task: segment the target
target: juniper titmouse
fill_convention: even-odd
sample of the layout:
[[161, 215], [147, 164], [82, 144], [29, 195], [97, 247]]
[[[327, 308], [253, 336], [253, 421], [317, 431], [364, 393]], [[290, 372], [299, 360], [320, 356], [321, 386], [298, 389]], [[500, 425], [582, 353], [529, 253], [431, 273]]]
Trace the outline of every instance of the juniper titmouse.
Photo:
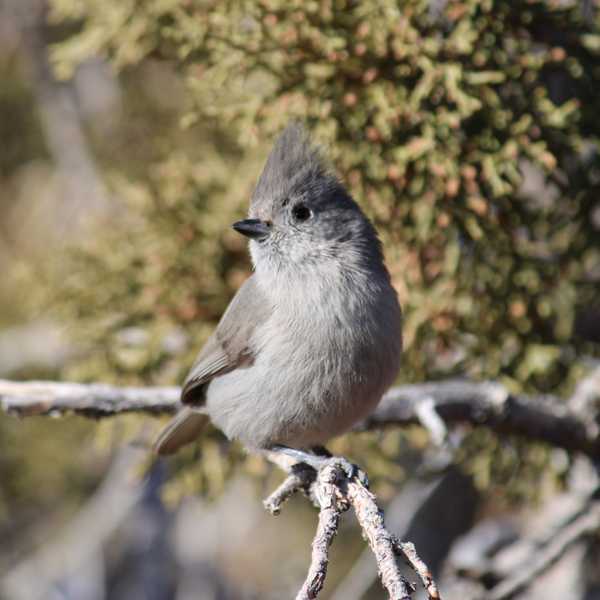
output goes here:
[[159, 454], [169, 454], [196, 438], [208, 418], [230, 438], [240, 440], [249, 450], [285, 447], [306, 450], [348, 430], [372, 411], [397, 374], [401, 349], [401, 311], [383, 259], [380, 242], [371, 223], [327, 166], [300, 126], [294, 123], [285, 129], [273, 148], [252, 197], [248, 219], [235, 223], [232, 228], [249, 238], [254, 274], [242, 285], [223, 316], [217, 328], [200, 353], [184, 383], [181, 398], [185, 406], [162, 433], [155, 446]]

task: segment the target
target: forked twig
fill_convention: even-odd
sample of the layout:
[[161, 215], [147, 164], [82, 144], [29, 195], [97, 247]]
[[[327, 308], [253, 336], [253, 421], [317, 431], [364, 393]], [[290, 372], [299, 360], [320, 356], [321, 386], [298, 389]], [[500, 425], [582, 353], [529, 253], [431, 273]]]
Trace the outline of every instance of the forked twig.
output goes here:
[[[357, 476], [349, 477], [343, 467], [334, 457], [316, 472], [312, 469], [295, 465], [284, 482], [265, 501], [265, 506], [272, 514], [278, 514], [284, 501], [300, 489], [312, 498], [319, 510], [319, 518], [316, 532], [312, 545], [311, 563], [305, 581], [295, 600], [314, 600], [324, 585], [329, 559], [329, 548], [338, 529], [341, 514], [352, 506], [363, 533], [376, 559], [378, 570], [383, 586], [387, 590], [390, 600], [411, 600], [415, 589], [400, 573], [396, 558], [398, 551], [406, 557], [409, 565], [420, 578], [431, 600], [441, 600], [437, 588], [427, 567], [417, 555], [413, 544], [400, 544], [385, 527], [383, 513], [378, 507], [375, 496]], [[275, 461], [281, 466], [281, 461]]]

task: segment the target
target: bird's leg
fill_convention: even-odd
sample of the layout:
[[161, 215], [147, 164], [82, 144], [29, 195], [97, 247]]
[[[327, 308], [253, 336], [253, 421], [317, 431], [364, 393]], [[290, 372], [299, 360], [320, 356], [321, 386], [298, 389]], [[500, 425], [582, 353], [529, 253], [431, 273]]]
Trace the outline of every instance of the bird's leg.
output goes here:
[[326, 464], [331, 461], [337, 462], [345, 472], [349, 479], [356, 477], [363, 486], [369, 488], [369, 481], [366, 472], [356, 464], [350, 462], [344, 457], [337, 457], [331, 454], [331, 453], [325, 446], [320, 445], [318, 446], [314, 446], [310, 448], [311, 452], [323, 460], [323, 464]]
[[281, 445], [273, 445], [270, 450], [273, 452], [283, 454], [295, 460], [299, 463], [303, 463], [311, 467], [316, 471], [320, 470], [324, 467], [334, 462], [343, 470], [348, 479], [356, 478], [366, 487], [368, 487], [368, 479], [365, 472], [361, 468], [354, 464], [344, 457], [334, 456], [323, 446], [314, 446], [309, 451], [305, 450], [292, 448]]

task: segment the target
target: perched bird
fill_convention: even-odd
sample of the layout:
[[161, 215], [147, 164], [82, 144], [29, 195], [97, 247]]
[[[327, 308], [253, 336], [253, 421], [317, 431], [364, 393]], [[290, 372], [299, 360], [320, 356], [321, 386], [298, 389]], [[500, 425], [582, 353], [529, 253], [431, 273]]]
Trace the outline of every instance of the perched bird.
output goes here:
[[237, 439], [250, 450], [291, 450], [304, 457], [333, 437], [346, 431], [372, 411], [397, 375], [401, 351], [401, 310], [383, 259], [381, 245], [373, 226], [326, 164], [299, 124], [290, 124], [280, 135], [267, 161], [253, 194], [247, 219], [234, 223], [232, 228], [248, 237], [254, 272], [235, 295], [212, 336], [201, 351], [183, 385], [181, 400], [185, 406], [170, 422], [155, 443], [158, 454], [169, 454], [197, 438], [208, 419], [230, 439]]

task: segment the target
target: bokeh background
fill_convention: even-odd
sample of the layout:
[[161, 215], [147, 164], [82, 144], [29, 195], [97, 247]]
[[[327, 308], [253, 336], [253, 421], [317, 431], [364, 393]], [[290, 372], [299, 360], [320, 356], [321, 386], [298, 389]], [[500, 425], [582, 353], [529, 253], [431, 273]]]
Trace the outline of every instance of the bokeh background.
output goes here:
[[[600, 3], [593, 0], [350, 1], [93, 0], [1, 0], [0, 11], [0, 377], [158, 385], [179, 383], [250, 268], [244, 240], [228, 226], [243, 215], [274, 136], [293, 118], [299, 118], [325, 148], [339, 174], [380, 231], [392, 277], [405, 313], [402, 383], [457, 377], [498, 380], [515, 393], [568, 395], [600, 355]], [[0, 570], [7, 599], [292, 598], [304, 575], [316, 514], [299, 498], [276, 520], [263, 514], [260, 500], [281, 477], [259, 458], [246, 456], [214, 432], [172, 460], [153, 464], [144, 448], [161, 425], [155, 418], [130, 416], [97, 423], [77, 418], [16, 420], [0, 414]], [[426, 433], [416, 428], [345, 436], [331, 446], [365, 466], [398, 531], [407, 531], [451, 587], [449, 551], [474, 523], [501, 522], [508, 536], [518, 536], [541, 507], [593, 475], [562, 451], [477, 429], [460, 430], [452, 467], [441, 475], [428, 471], [430, 445]], [[336, 543], [324, 598], [381, 598], [373, 564], [361, 557], [364, 547], [350, 519]], [[549, 598], [598, 598], [598, 553], [579, 551], [554, 579], [539, 586]]]

